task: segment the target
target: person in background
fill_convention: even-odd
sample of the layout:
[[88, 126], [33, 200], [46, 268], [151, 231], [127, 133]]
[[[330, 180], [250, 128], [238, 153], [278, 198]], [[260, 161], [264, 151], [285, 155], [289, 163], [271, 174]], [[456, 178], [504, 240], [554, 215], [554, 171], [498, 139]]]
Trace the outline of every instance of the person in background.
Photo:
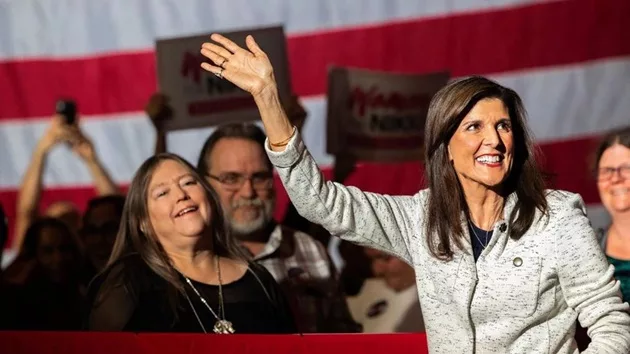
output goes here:
[[20, 330], [77, 330], [81, 328], [86, 288], [80, 276], [83, 260], [77, 236], [72, 231], [65, 223], [56, 218], [44, 217], [35, 220], [27, 230], [24, 238], [23, 251], [20, 256], [24, 278], [18, 283], [5, 280], [5, 288], [0, 299], [1, 327], [5, 329]]
[[103, 269], [111, 253], [116, 237], [119, 228], [125, 201], [125, 196], [115, 194], [94, 198], [88, 202], [87, 208], [83, 215], [82, 224], [79, 234], [85, 249], [90, 268], [97, 272]]
[[255, 261], [267, 268], [284, 290], [292, 305], [300, 332], [308, 333], [343, 332], [358, 332], [361, 328], [352, 319], [339, 284], [337, 273], [323, 245], [307, 234], [277, 223], [273, 219], [276, 196], [273, 184], [273, 168], [264, 150], [265, 133], [257, 126], [250, 123], [234, 123], [219, 126], [206, 141], [201, 151], [197, 167], [216, 191], [227, 216], [231, 233], [244, 246]]
[[[31, 161], [24, 176], [19, 190], [16, 210], [15, 231], [12, 247], [19, 252], [21, 248], [25, 231], [34, 219], [38, 217], [38, 209], [42, 188], [42, 180], [49, 152], [61, 143], [66, 143], [70, 145], [73, 152], [83, 160], [93, 178], [94, 184], [98, 195], [118, 194], [119, 190], [98, 158], [92, 143], [82, 131], [76, 123], [71, 125], [65, 123], [64, 117], [56, 114], [52, 118], [49, 126], [35, 148]], [[64, 221], [74, 232], [78, 232], [81, 218], [80, 213], [75, 205], [67, 201], [59, 201], [50, 205], [45, 212], [46, 216], [58, 218]]]
[[611, 217], [612, 221], [608, 228], [598, 232], [600, 243], [610, 263], [615, 266], [615, 277], [621, 282], [621, 289], [624, 301], [630, 302], [630, 126], [609, 133], [602, 141], [596, 151], [596, 167], [597, 185], [601, 201]]
[[543, 177], [537, 165], [532, 140], [529, 136], [524, 105], [516, 92], [484, 77], [473, 76], [452, 81], [436, 93], [429, 104], [424, 138], [427, 188], [411, 196], [390, 196], [364, 192], [356, 188], [325, 181], [318, 166], [283, 110], [270, 61], [251, 35], [246, 37], [246, 50], [220, 34], [212, 34], [212, 42], [202, 43], [201, 51], [212, 63], [201, 63], [201, 67], [251, 93], [256, 103], [267, 134], [265, 148], [298, 212], [311, 221], [325, 227], [332, 235], [395, 255], [414, 267], [430, 353], [478, 352], [536, 352], [575, 353], [577, 348], [573, 335], [577, 319], [587, 327], [592, 340], [588, 352], [630, 353], [630, 306], [622, 302], [619, 286], [589, 224], [582, 198], [572, 193], [545, 189]]
[[366, 279], [358, 295], [347, 298], [352, 315], [363, 327], [363, 332], [368, 333], [415, 332], [424, 332], [425, 328], [417, 293], [415, 274], [413, 268], [401, 260], [384, 252], [370, 248], [365, 248], [364, 252], [371, 262], [371, 266], [375, 277]]
[[[609, 263], [614, 266], [614, 277], [619, 280], [623, 301], [630, 302], [630, 127], [613, 130], [605, 135], [594, 152], [594, 173], [596, 178], [600, 199], [612, 220], [611, 224], [606, 228], [597, 230], [597, 237]], [[575, 337], [580, 350], [585, 350], [591, 341], [587, 333], [587, 329], [583, 327], [578, 323], [576, 327], [576, 333]]]
[[177, 155], [164, 153], [152, 156], [141, 165], [131, 182], [122, 214], [121, 224], [111, 256], [105, 268], [91, 283], [88, 294], [89, 311], [85, 323], [87, 329], [97, 331], [174, 332], [197, 332], [227, 334], [236, 333], [296, 333], [289, 307], [273, 277], [262, 267], [250, 262], [241, 249], [227, 233], [222, 209], [214, 191], [189, 163]]

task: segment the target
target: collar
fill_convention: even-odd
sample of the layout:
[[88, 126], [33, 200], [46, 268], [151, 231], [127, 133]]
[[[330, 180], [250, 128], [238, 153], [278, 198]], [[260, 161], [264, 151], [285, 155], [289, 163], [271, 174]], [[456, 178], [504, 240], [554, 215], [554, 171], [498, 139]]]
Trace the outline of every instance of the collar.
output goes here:
[[254, 257], [254, 261], [258, 261], [269, 258], [288, 258], [294, 254], [295, 246], [295, 238], [293, 237], [294, 231], [291, 230], [277, 223], [273, 229], [270, 236], [261, 253]]

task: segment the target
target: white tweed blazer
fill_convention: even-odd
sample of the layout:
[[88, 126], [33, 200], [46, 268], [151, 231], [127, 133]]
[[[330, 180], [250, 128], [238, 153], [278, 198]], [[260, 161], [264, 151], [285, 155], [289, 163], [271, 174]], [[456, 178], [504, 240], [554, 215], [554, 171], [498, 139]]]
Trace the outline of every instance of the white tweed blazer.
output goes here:
[[[495, 225], [491, 242], [475, 263], [470, 242], [465, 243], [464, 250], [456, 250], [453, 260], [445, 262], [433, 258], [429, 253], [424, 234], [428, 190], [423, 190], [412, 196], [389, 196], [363, 192], [356, 188], [325, 181], [316, 163], [296, 132], [284, 151], [272, 152], [266, 142], [266, 150], [298, 212], [312, 222], [320, 224], [333, 234], [351, 242], [379, 249], [401, 258], [413, 266], [416, 272], [417, 285], [431, 353], [578, 353], [574, 337], [577, 318], [593, 340], [586, 353], [630, 353], [630, 320], [629, 305], [621, 300], [619, 282], [614, 279], [612, 266], [608, 264], [586, 216], [583, 201], [579, 195], [560, 191], [548, 191], [549, 216], [537, 220], [518, 242], [507, 237], [509, 225], [502, 221]], [[515, 197], [511, 196], [506, 202], [504, 221], [515, 205]]]

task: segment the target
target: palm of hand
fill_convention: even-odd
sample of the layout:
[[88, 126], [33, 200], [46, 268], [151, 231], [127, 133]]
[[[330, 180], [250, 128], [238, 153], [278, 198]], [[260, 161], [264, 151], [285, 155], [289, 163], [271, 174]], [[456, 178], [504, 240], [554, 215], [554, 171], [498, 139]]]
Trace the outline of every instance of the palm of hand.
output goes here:
[[261, 92], [264, 88], [267, 81], [272, 75], [272, 68], [271, 64], [266, 56], [255, 56], [248, 52], [242, 52], [235, 54], [230, 60], [229, 65], [226, 66], [229, 71], [225, 73], [227, 78], [242, 89], [254, 95]]
[[240, 88], [250, 93], [255, 96], [263, 92], [266, 88], [275, 84], [272, 65], [267, 56], [250, 35], [246, 39], [247, 49], [242, 48], [230, 40], [220, 35], [214, 35], [210, 37], [218, 44], [210, 43], [203, 43], [201, 53], [212, 61], [212, 64], [208, 63], [203, 63], [202, 68], [220, 77], [227, 79]]

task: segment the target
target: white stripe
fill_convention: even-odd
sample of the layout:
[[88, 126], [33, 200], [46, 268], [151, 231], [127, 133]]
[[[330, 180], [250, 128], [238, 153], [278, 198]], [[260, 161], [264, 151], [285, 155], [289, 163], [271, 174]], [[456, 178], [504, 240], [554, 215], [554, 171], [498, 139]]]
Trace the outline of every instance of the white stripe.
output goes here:
[[[598, 134], [612, 128], [627, 125], [630, 106], [630, 57], [619, 59], [595, 62], [587, 65], [569, 66], [494, 77], [500, 82], [514, 88], [522, 96], [530, 115], [530, 125], [536, 138], [540, 141], [551, 141], [586, 135]], [[136, 168], [153, 152], [155, 133], [150, 122], [142, 113], [121, 115], [115, 120], [111, 116], [91, 117], [83, 123], [87, 135], [93, 137], [99, 156], [116, 181], [129, 182]], [[46, 121], [19, 124], [15, 122], [0, 123], [0, 167], [0, 188], [17, 188], [37, 140], [45, 129]], [[53, 151], [45, 175], [45, 185], [50, 186], [69, 186], [91, 184], [90, 176], [82, 163], [63, 145]], [[309, 114], [304, 130], [304, 139], [311, 152], [320, 164], [329, 165], [333, 159], [325, 153], [326, 129], [326, 101], [324, 96], [307, 98], [304, 103]], [[167, 143], [170, 151], [180, 154], [194, 164], [197, 160], [199, 151], [212, 129], [202, 129], [176, 132], [169, 135]]]
[[156, 38], [162, 38], [282, 24], [289, 34], [417, 18], [439, 16], [459, 12], [488, 10], [537, 2], [541, 0], [426, 0], [422, 1], [396, 0], [232, 0], [125, 0], [90, 1], [63, 0], [45, 1], [0, 0], [0, 59], [30, 57], [66, 57], [90, 55], [107, 52], [146, 50], [152, 48]]

